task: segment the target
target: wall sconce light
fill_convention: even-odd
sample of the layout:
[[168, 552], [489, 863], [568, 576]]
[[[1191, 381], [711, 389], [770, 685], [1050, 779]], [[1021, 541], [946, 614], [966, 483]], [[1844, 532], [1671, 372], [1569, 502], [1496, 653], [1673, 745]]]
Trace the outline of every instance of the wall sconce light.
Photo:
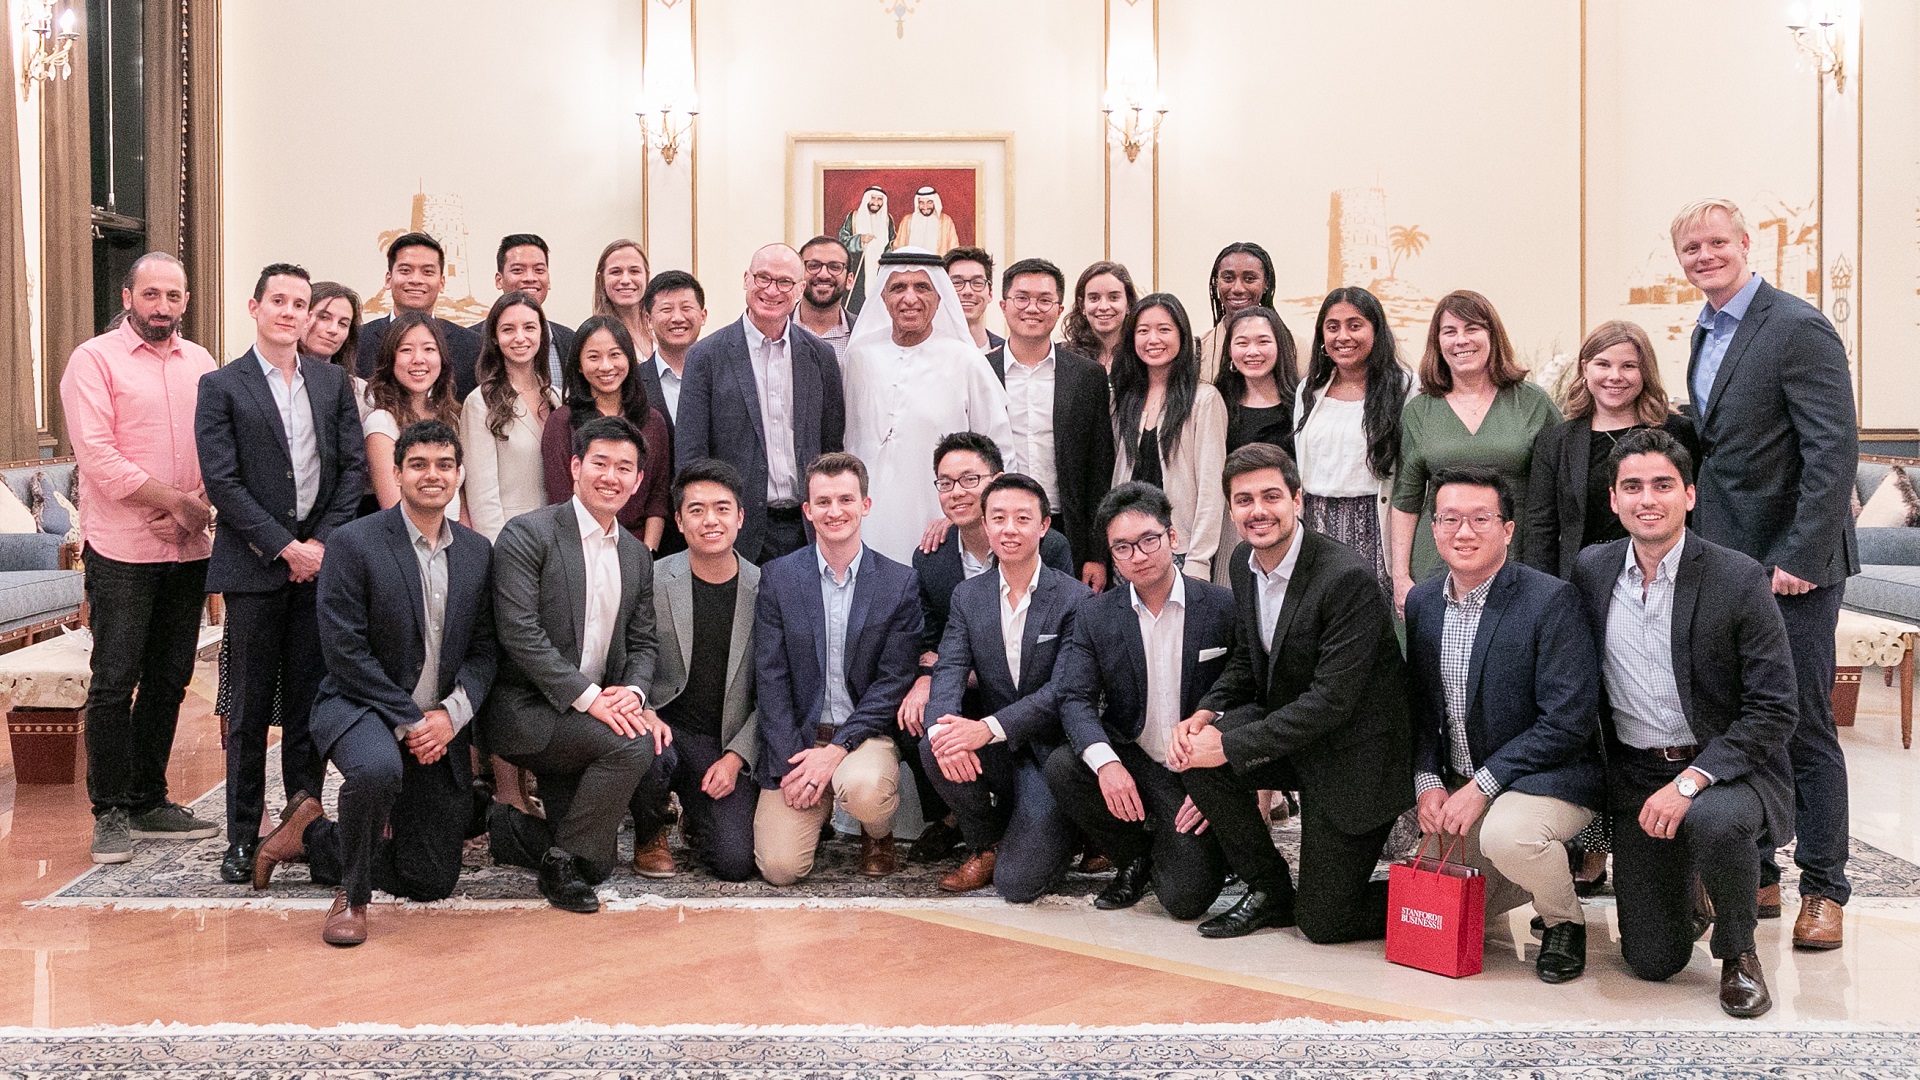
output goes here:
[[71, 5], [56, 18], [56, 0], [26, 0], [22, 17], [23, 39], [26, 43], [22, 91], [23, 98], [28, 96], [36, 83], [48, 81], [57, 74], [63, 81], [71, 76], [71, 56], [74, 45], [80, 36], [76, 28], [77, 17]]
[[1129, 162], [1136, 162], [1142, 149], [1154, 142], [1168, 109], [1164, 96], [1156, 90], [1148, 90], [1130, 85], [1118, 90], [1109, 90], [1103, 99], [1102, 108], [1111, 138], [1116, 136]]
[[681, 147], [682, 140], [689, 136], [699, 112], [696, 104], [679, 105], [670, 99], [655, 105], [644, 105], [636, 113], [648, 146], [659, 153], [664, 163], [672, 165]]
[[1810, 14], [1806, 4], [1796, 3], [1789, 10], [1787, 26], [1799, 51], [1813, 63], [1819, 76], [1832, 76], [1836, 93], [1845, 93], [1845, 41], [1840, 15], [1825, 4], [1820, 5]]

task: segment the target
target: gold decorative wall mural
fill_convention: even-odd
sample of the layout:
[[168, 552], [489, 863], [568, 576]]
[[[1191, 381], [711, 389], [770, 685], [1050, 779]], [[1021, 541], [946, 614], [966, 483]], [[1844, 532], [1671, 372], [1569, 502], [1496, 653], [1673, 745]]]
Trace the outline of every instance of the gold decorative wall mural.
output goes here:
[[[458, 194], [425, 192], [423, 184], [412, 198], [408, 227], [401, 229], [389, 229], [378, 232], [374, 243], [384, 267], [387, 246], [405, 232], [424, 232], [440, 242], [446, 253], [445, 281], [434, 311], [435, 315], [461, 325], [466, 325], [485, 319], [490, 306], [473, 295], [474, 268], [469, 256], [469, 230], [463, 201]], [[372, 288], [363, 289], [363, 317], [369, 319], [393, 313], [391, 299], [383, 284], [376, 282]], [[486, 257], [481, 258], [483, 273]]]
[[1365, 288], [1381, 300], [1400, 349], [1419, 348], [1438, 300], [1423, 287], [1399, 275], [1403, 264], [1411, 265], [1427, 248], [1433, 237], [1419, 224], [1389, 225], [1386, 189], [1377, 185], [1334, 190], [1329, 197], [1326, 285], [1322, 293], [1276, 300], [1276, 305], [1302, 346], [1309, 343], [1324, 293], [1340, 287], [1357, 286]]
[[[1774, 286], [1818, 305], [1819, 301], [1818, 225], [1812, 200], [1795, 204], [1764, 192], [1739, 202], [1748, 222], [1752, 242], [1748, 264]], [[1636, 321], [1655, 337], [1670, 342], [1688, 342], [1704, 297], [1682, 274], [1668, 232], [1662, 227], [1646, 240], [1648, 253], [1640, 268], [1623, 283], [1621, 317]]]

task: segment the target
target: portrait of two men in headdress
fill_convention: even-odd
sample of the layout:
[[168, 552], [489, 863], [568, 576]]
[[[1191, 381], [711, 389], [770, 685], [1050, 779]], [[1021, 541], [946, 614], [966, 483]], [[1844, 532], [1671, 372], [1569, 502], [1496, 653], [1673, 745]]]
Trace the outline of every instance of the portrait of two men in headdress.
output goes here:
[[822, 221], [847, 250], [850, 291], [847, 304], [849, 313], [857, 313], [877, 278], [880, 258], [890, 250], [911, 247], [943, 255], [954, 248], [976, 243], [977, 173], [971, 168], [858, 167], [824, 168], [821, 173]]

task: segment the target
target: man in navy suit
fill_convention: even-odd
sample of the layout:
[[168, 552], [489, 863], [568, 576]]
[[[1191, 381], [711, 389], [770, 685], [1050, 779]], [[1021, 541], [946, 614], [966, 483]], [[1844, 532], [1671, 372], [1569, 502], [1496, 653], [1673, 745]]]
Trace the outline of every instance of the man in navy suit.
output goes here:
[[[545, 309], [550, 288], [549, 247], [542, 237], [530, 232], [504, 235], [497, 248], [495, 287], [502, 295], [514, 291], [522, 291], [533, 297]], [[548, 318], [550, 340], [547, 361], [552, 386], [557, 389], [563, 386], [564, 362], [571, 354], [574, 335], [573, 329]], [[485, 336], [485, 318], [466, 328], [477, 335]]]
[[1179, 920], [1199, 918], [1220, 894], [1227, 862], [1169, 763], [1177, 726], [1196, 709], [1225, 667], [1234, 638], [1233, 592], [1183, 575], [1172, 559], [1178, 540], [1167, 495], [1151, 485], [1131, 481], [1114, 489], [1099, 505], [1095, 523], [1128, 587], [1113, 589], [1082, 605], [1058, 662], [1055, 689], [1067, 742], [1048, 757], [1045, 776], [1062, 809], [1121, 869], [1094, 904], [1105, 911], [1133, 906], [1152, 888], [1166, 912]]
[[[477, 386], [475, 369], [482, 345], [480, 334], [434, 315], [434, 309], [445, 282], [445, 253], [439, 241], [424, 232], [408, 232], [393, 240], [386, 251], [388, 267], [384, 283], [395, 312], [414, 311], [434, 319], [441, 329], [454, 374], [456, 398], [461, 401]], [[393, 320], [389, 315], [365, 322], [360, 333], [355, 372], [362, 378], [370, 378], [374, 373], [385, 332]]]
[[409, 425], [393, 450], [402, 504], [340, 527], [322, 569], [318, 607], [327, 669], [310, 720], [315, 746], [343, 772], [338, 822], [325, 818], [319, 799], [304, 791], [296, 795], [282, 824], [262, 842], [256, 861], [253, 886], [264, 890], [276, 864], [306, 856], [315, 882], [339, 886], [322, 931], [323, 941], [338, 946], [358, 945], [366, 938], [366, 908], [374, 888], [423, 903], [449, 897], [457, 881], [471, 802], [471, 721], [490, 688], [495, 668], [489, 545], [479, 534], [445, 518], [445, 510], [459, 488], [462, 449], [455, 431], [436, 420]]
[[[1795, 858], [1801, 907], [1792, 932], [1795, 948], [1834, 949], [1843, 944], [1843, 907], [1848, 902], [1848, 776], [1831, 706], [1836, 627], [1847, 577], [1861, 571], [1850, 500], [1859, 452], [1850, 365], [1842, 341], [1820, 310], [1760, 279], [1746, 264], [1750, 240], [1740, 209], [1725, 200], [1703, 200], [1682, 210], [1671, 227], [1675, 253], [1689, 281], [1705, 294], [1689, 357], [1688, 381], [1701, 452], [1695, 519], [1700, 536], [1760, 561], [1771, 572], [1773, 592], [1786, 626], [1797, 680], [1799, 717], [1790, 744], [1797, 801]], [[1771, 852], [1762, 864], [1761, 915], [1775, 918], [1781, 913], [1780, 872]]]
[[[346, 369], [298, 355], [311, 289], [306, 270], [279, 262], [262, 269], [248, 309], [256, 324], [256, 345], [234, 362], [201, 378], [195, 416], [195, 441], [208, 497], [219, 515], [205, 590], [225, 595], [232, 706], [228, 718], [226, 795], [229, 843], [219, 874], [232, 884], [250, 881], [264, 807], [264, 775], [268, 727], [280, 723], [285, 794], [320, 792], [325, 764], [308, 731], [308, 717], [323, 669], [316, 616], [317, 578], [332, 530], [352, 520], [367, 483], [364, 441], [351, 380]], [[282, 701], [282, 715], [275, 719], [275, 696]]]
[[[1252, 443], [1227, 456], [1223, 482], [1236, 528], [1245, 540], [1229, 559], [1238, 618], [1234, 655], [1197, 710], [1183, 721], [1173, 749], [1174, 767], [1248, 890], [1233, 907], [1198, 927], [1206, 938], [1237, 937], [1265, 927], [1296, 925], [1308, 940], [1322, 944], [1383, 937], [1386, 923], [1386, 885], [1369, 880], [1395, 820], [1413, 801], [1402, 659], [1389, 608], [1366, 563], [1351, 549], [1300, 525], [1300, 476], [1289, 454], [1270, 444]], [[1259, 789], [1299, 790], [1301, 797], [1301, 861], [1298, 890], [1257, 803]]]
[[694, 345], [688, 353], [674, 429], [676, 469], [713, 457], [731, 463], [744, 477], [743, 520], [736, 551], [758, 565], [807, 545], [801, 507], [805, 494], [803, 471], [819, 454], [842, 450], [845, 422], [840, 366], [831, 347], [790, 319], [805, 275], [799, 255], [781, 243], [759, 248], [745, 273], [746, 311], [740, 319]]
[[[980, 494], [996, 567], [957, 586], [936, 665], [926, 738], [917, 748], [927, 774], [955, 815], [970, 857], [938, 883], [945, 892], [970, 892], [991, 885], [1009, 902], [1026, 903], [1037, 899], [1058, 880], [1075, 850], [1075, 831], [1056, 805], [1042, 770], [1049, 755], [1064, 742], [1053, 678], [1056, 658], [1078, 607], [1092, 592], [1063, 571], [1043, 565], [1040, 552], [1052, 518], [1044, 489], [1031, 476], [1008, 474], [995, 477]], [[977, 693], [967, 694], [969, 680], [977, 682]]]
[[1464, 862], [1488, 873], [1487, 915], [1497, 915], [1531, 900], [1545, 926], [1535, 973], [1548, 984], [1569, 981], [1585, 970], [1585, 923], [1565, 847], [1604, 807], [1605, 783], [1599, 742], [1597, 653], [1577, 589], [1570, 583], [1507, 558], [1515, 529], [1512, 494], [1500, 472], [1482, 467], [1459, 467], [1435, 474], [1434, 537], [1448, 574], [1418, 585], [1407, 597], [1406, 615], [1413, 697], [1417, 804], [1423, 834], [1464, 838]]
[[806, 515], [818, 542], [765, 564], [758, 593], [754, 633], [760, 748], [753, 775], [761, 790], [754, 823], [755, 861], [770, 884], [789, 885], [811, 873], [821, 830], [836, 802], [863, 825], [860, 873], [878, 878], [895, 872], [898, 862], [891, 830], [898, 803], [899, 753], [891, 735], [901, 700], [913, 678], [922, 620], [911, 570], [867, 548], [861, 538], [862, 521], [871, 510], [865, 464], [851, 454], [828, 453], [813, 461], [806, 474]]

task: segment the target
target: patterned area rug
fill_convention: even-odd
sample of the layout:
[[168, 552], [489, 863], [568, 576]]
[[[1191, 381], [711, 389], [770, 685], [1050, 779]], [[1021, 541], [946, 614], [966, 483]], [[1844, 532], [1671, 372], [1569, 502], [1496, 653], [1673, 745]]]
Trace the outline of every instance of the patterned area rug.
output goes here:
[[1641, 1030], [1444, 1028], [1404, 1024], [1331, 1025], [1296, 1021], [1269, 1025], [1107, 1029], [999, 1028], [852, 1029], [758, 1028], [653, 1029], [608, 1027], [383, 1029], [163, 1028], [51, 1032], [0, 1029], [0, 1077], [44, 1078], [104, 1075], [171, 1080], [295, 1076], [308, 1080], [492, 1080], [672, 1078], [786, 1080], [855, 1076], [870, 1080], [1262, 1080], [1291, 1077], [1441, 1077], [1480, 1080], [1553, 1077], [1920, 1077], [1920, 1040], [1915, 1033], [1867, 1029], [1657, 1028]]

